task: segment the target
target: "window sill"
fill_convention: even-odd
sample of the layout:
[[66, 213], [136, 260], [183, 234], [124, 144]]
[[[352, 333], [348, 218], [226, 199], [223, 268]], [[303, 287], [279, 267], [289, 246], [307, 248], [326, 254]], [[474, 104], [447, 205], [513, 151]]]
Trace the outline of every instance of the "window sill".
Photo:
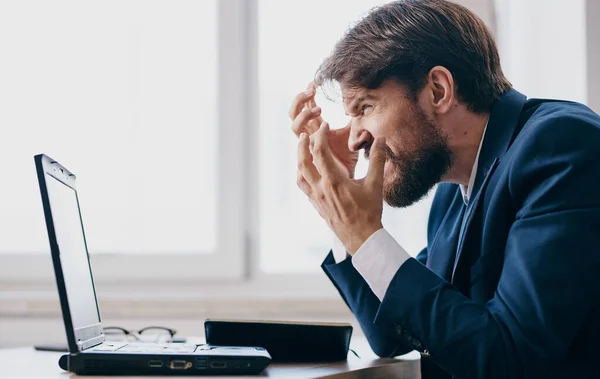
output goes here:
[[[279, 318], [303, 316], [308, 317], [347, 317], [351, 313], [333, 286], [323, 274], [315, 275], [271, 276], [252, 281], [190, 283], [185, 285], [179, 283], [168, 286], [147, 282], [141, 282], [134, 284], [104, 284], [98, 285], [98, 296], [102, 317], [197, 317], [202, 314], [212, 317], [257, 318]], [[60, 317], [60, 305], [55, 287], [28, 285], [0, 285], [0, 317]]]

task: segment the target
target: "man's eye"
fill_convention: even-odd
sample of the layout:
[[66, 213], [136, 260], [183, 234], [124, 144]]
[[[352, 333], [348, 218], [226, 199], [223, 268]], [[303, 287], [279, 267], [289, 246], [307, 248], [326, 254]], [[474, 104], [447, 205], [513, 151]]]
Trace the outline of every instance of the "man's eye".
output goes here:
[[374, 106], [366, 104], [361, 107], [361, 113], [364, 115], [370, 113], [372, 111], [373, 107]]

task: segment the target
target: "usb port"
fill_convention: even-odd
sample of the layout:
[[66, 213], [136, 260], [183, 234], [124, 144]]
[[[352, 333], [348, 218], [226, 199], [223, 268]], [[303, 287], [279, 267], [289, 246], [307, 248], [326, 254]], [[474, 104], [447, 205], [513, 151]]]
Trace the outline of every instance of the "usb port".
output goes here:
[[164, 362], [160, 360], [151, 360], [148, 362], [148, 366], [151, 367], [162, 367], [164, 366]]
[[224, 362], [211, 362], [210, 364], [211, 368], [226, 368], [226, 363]]

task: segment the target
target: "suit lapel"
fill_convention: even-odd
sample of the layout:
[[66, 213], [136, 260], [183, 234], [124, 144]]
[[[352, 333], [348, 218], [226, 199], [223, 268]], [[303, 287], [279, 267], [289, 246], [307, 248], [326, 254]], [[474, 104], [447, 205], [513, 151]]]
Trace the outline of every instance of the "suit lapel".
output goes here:
[[454, 276], [462, 255], [464, 243], [467, 232], [472, 224], [475, 215], [482, 198], [482, 196], [493, 173], [499, 162], [497, 157], [492, 163], [492, 165], [486, 174], [482, 184], [476, 195], [469, 204], [465, 213], [462, 223], [462, 225], [458, 239], [456, 255], [452, 272], [452, 280], [454, 280]]
[[426, 266], [441, 277], [450, 281], [456, 249], [465, 207], [461, 193], [457, 186], [454, 197], [439, 227], [433, 240], [428, 247], [428, 256]]
[[453, 280], [458, 267], [462, 262], [464, 242], [468, 234], [469, 228], [473, 226], [473, 220], [486, 188], [487, 184], [492, 176], [495, 169], [500, 162], [503, 156], [518, 133], [517, 126], [519, 117], [526, 100], [525, 96], [512, 88], [502, 95], [494, 104], [491, 111], [483, 142], [472, 192], [474, 196], [467, 207], [458, 237], [457, 249], [451, 276]]

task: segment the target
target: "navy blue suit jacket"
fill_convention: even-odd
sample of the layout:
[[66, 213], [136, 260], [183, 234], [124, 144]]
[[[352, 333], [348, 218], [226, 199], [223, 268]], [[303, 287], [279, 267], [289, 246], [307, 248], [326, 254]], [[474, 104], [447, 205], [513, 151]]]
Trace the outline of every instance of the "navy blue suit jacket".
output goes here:
[[439, 185], [431, 209], [428, 226], [428, 245], [415, 259], [411, 258], [399, 268], [381, 303], [348, 259], [336, 265], [330, 252], [322, 266], [358, 320], [374, 351], [381, 356], [396, 356], [415, 349], [430, 355], [422, 358], [423, 379], [458, 377], [462, 379], [497, 378], [545, 378], [600, 377], [600, 365], [593, 364], [600, 354], [600, 195], [597, 185], [600, 181], [600, 117], [585, 106], [576, 103], [535, 99], [528, 100], [516, 90], [508, 90], [493, 106], [483, 143], [471, 202], [465, 208], [458, 185], [445, 183]]

